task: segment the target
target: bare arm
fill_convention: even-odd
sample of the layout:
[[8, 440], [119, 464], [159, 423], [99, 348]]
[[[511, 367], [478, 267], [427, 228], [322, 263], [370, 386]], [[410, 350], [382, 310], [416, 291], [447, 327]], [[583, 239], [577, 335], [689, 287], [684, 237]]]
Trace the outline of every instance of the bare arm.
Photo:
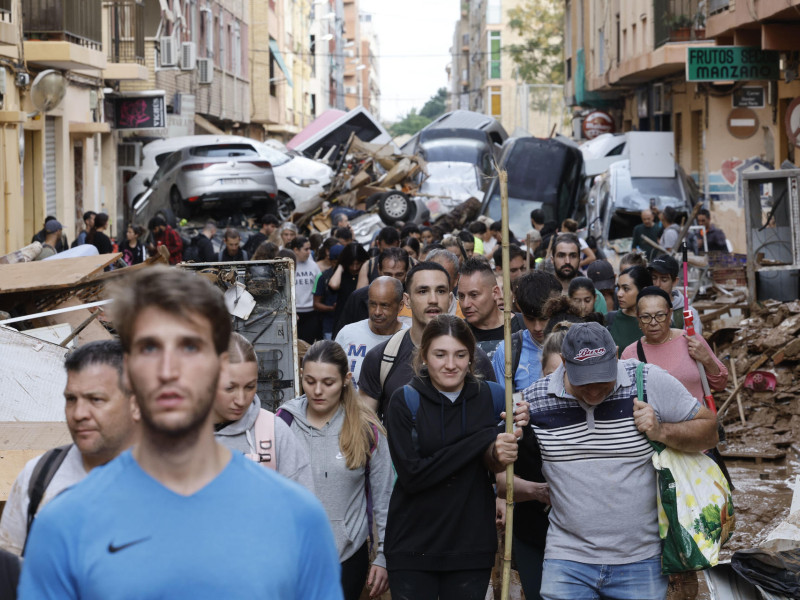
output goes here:
[[638, 430], [646, 434], [649, 439], [660, 442], [672, 448], [686, 452], [701, 451], [715, 447], [718, 442], [717, 424], [714, 416], [706, 407], [701, 407], [693, 419], [676, 423], [659, 423], [652, 405], [634, 400], [634, 419]]
[[368, 407], [377, 413], [378, 407], [378, 400], [377, 400], [366, 394], [363, 390], [359, 389], [359, 396], [362, 402]]
[[587, 247], [581, 250], [585, 257], [580, 263], [580, 267], [584, 267], [590, 264], [596, 260], [596, 257], [594, 252], [591, 248]]
[[343, 273], [343, 269], [342, 265], [338, 265], [328, 282], [328, 286], [330, 290], [338, 291], [340, 287]]
[[[547, 483], [542, 483], [525, 480], [516, 475], [514, 477], [514, 502], [537, 501], [550, 505], [549, 486]], [[497, 494], [499, 498], [506, 498], [506, 476], [505, 472], [496, 473]]]
[[332, 306], [326, 305], [323, 300], [322, 296], [313, 295], [313, 309], [318, 312], [333, 312], [335, 309], [335, 304]]
[[359, 273], [356, 290], [369, 285], [369, 279], [368, 274], [371, 261], [367, 260], [362, 266]]

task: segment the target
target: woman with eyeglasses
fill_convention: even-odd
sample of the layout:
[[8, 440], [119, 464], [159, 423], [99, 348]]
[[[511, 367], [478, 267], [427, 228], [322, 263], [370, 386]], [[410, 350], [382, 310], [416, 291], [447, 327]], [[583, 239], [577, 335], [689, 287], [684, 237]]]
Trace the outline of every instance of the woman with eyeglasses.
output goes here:
[[636, 304], [636, 314], [643, 337], [625, 348], [621, 355], [622, 359], [637, 358], [643, 362], [654, 364], [662, 368], [678, 379], [702, 405], [704, 396], [697, 360], [704, 366], [710, 388], [716, 391], [724, 390], [727, 382], [728, 372], [724, 364], [716, 357], [706, 341], [701, 335], [688, 337], [683, 330], [672, 328], [672, 304], [670, 296], [658, 286], [650, 286], [642, 289], [638, 294]]

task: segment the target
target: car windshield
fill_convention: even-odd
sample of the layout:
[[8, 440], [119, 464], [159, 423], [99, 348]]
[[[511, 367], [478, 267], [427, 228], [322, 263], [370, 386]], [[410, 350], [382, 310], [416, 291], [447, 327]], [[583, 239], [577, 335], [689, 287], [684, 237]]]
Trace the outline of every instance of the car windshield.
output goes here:
[[271, 147], [265, 144], [259, 144], [258, 149], [259, 155], [269, 161], [273, 167], [281, 165], [291, 160], [292, 156], [289, 155], [277, 149]]
[[216, 158], [217, 157], [240, 157], [244, 156], [249, 157], [259, 156], [253, 146], [246, 144], [224, 144], [222, 145], [216, 145], [200, 146], [191, 148], [189, 152], [192, 156]]
[[[542, 206], [540, 202], [532, 201], [528, 199], [521, 198], [509, 197], [509, 226], [510, 230], [518, 239], [522, 239], [532, 228], [530, 222], [530, 212], [537, 208], [544, 208], [548, 220], [555, 218], [555, 214], [548, 210], [550, 207]], [[493, 196], [488, 206], [486, 213], [489, 217], [496, 221], [501, 221], [501, 203], [499, 195]]]
[[484, 168], [485, 157], [488, 153], [486, 146], [487, 145], [476, 140], [472, 140], [459, 138], [445, 138], [427, 141], [422, 144], [423, 156], [427, 162], [463, 162], [472, 164]]
[[618, 179], [619, 188], [618, 196], [626, 208], [642, 210], [649, 207], [651, 197], [660, 200], [659, 205], [672, 204], [682, 204], [684, 197], [678, 177], [666, 178], [630, 178], [622, 177]]

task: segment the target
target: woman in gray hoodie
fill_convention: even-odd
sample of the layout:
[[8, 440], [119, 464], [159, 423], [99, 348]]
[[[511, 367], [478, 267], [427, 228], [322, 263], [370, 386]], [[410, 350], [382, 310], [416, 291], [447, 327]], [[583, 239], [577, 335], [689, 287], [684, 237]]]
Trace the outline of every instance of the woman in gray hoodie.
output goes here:
[[[260, 407], [260, 401], [256, 394], [258, 375], [257, 356], [251, 343], [238, 333], [232, 333], [228, 349], [229, 363], [226, 376], [220, 378], [213, 408], [216, 441], [232, 451], [241, 452], [269, 467], [273, 468], [282, 475], [299, 483], [314, 493], [313, 479], [308, 454], [305, 447], [291, 432], [287, 423]], [[273, 421], [271, 440], [257, 440], [260, 429], [256, 429], [256, 422], [259, 418]], [[259, 454], [259, 445], [269, 446]]]
[[[325, 508], [332, 525], [342, 567], [342, 584], [345, 600], [358, 600], [366, 582], [370, 589], [370, 598], [378, 597], [388, 589], [388, 578], [383, 550], [384, 533], [394, 477], [385, 432], [374, 413], [361, 403], [353, 386], [345, 352], [336, 342], [325, 340], [312, 344], [303, 359], [302, 382], [305, 395], [287, 402], [278, 412], [286, 411], [292, 416], [291, 429], [306, 445], [310, 456], [316, 494]], [[377, 554], [367, 575], [369, 560], [368, 538], [373, 517], [377, 528]]]

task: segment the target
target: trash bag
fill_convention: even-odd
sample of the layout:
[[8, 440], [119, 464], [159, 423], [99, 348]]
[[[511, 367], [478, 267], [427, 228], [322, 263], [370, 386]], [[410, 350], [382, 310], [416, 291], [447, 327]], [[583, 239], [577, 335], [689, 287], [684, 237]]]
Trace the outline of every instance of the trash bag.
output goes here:
[[[657, 472], [658, 490], [658, 515], [659, 533], [662, 540], [662, 573], [669, 574], [707, 569], [718, 564], [720, 548], [732, 535], [735, 522], [733, 501], [727, 480], [717, 464], [702, 452], [684, 452], [670, 448], [658, 442], [649, 441], [655, 452], [651, 460]], [[637, 393], [641, 402], [643, 398], [642, 362], [637, 367], [636, 377]]]
[[734, 552], [731, 561], [731, 566], [739, 575], [749, 582], [771, 593], [784, 595], [789, 598], [800, 598], [800, 548], [786, 551], [776, 552], [757, 548]]

